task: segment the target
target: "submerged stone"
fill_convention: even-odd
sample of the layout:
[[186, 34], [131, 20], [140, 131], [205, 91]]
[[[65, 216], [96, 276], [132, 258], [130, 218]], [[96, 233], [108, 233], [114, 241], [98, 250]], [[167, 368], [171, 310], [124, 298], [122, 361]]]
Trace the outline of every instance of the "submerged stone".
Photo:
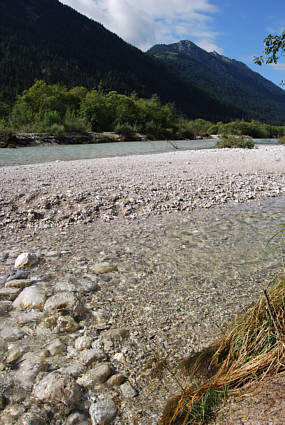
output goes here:
[[71, 408], [81, 401], [81, 391], [80, 387], [72, 377], [68, 376], [64, 376], [56, 372], [57, 373], [51, 373], [46, 376], [34, 386], [33, 393], [34, 397], [39, 400], [46, 403], [55, 404], [59, 403]]

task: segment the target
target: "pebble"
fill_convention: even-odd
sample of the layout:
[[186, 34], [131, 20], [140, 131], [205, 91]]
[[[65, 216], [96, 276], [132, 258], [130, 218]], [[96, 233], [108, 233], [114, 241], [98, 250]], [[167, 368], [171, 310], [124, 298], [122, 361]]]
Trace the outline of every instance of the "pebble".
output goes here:
[[107, 262], [101, 262], [103, 263], [99, 263], [93, 266], [90, 266], [90, 270], [95, 273], [98, 274], [102, 274], [111, 272], [117, 270], [117, 266]]
[[27, 268], [32, 266], [38, 263], [39, 259], [36, 254], [26, 252], [21, 254], [16, 258], [14, 266], [17, 269]]
[[44, 306], [44, 310], [47, 311], [61, 310], [62, 309], [72, 310], [74, 307], [78, 302], [77, 298], [75, 296], [72, 292], [60, 292], [48, 298]]
[[112, 367], [110, 363], [104, 363], [98, 365], [92, 369], [88, 370], [84, 375], [77, 379], [77, 383], [82, 386], [88, 388], [92, 388], [97, 385], [102, 384], [107, 381], [107, 380], [112, 373], [113, 372]]

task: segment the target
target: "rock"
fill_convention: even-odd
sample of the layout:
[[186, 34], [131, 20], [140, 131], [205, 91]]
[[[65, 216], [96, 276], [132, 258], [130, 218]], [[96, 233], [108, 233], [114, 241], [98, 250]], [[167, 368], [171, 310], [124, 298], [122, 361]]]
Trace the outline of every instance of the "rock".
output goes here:
[[12, 302], [10, 301], [0, 301], [0, 315], [4, 314], [10, 311], [12, 306]]
[[102, 262], [90, 267], [90, 270], [95, 273], [98, 274], [102, 274], [118, 270], [116, 265], [113, 265], [107, 262]]
[[42, 289], [37, 286], [30, 286], [32, 287], [25, 288], [19, 295], [15, 300], [13, 303], [13, 307], [17, 308], [26, 309], [37, 309], [42, 310], [46, 299], [45, 293]]
[[87, 336], [81, 336], [75, 340], [75, 348], [77, 351], [81, 351], [90, 348], [92, 342], [92, 338], [91, 338]]
[[66, 419], [65, 425], [89, 425], [89, 417], [81, 413], [77, 412], [73, 413]]
[[55, 404], [59, 403], [71, 408], [81, 401], [81, 390], [79, 386], [73, 378], [69, 376], [64, 376], [56, 372], [55, 373], [51, 373], [46, 376], [35, 385], [33, 391], [33, 396], [37, 399], [43, 402], [51, 404]]
[[101, 336], [103, 340], [109, 339], [113, 340], [120, 339], [125, 339], [129, 337], [129, 330], [125, 328], [117, 328], [115, 329], [111, 329], [107, 331], [103, 332]]
[[46, 412], [40, 411], [39, 412], [35, 411], [29, 409], [29, 411], [25, 413], [21, 416], [20, 423], [20, 425], [46, 425], [48, 422], [48, 418]]
[[26, 280], [14, 279], [15, 280], [11, 280], [7, 282], [6, 281], [5, 287], [7, 288], [12, 287], [19, 288], [23, 288], [28, 286], [32, 283], [31, 282], [30, 280]]
[[74, 307], [78, 302], [77, 298], [75, 296], [72, 292], [60, 292], [56, 294], [47, 299], [47, 300], [44, 306], [44, 310], [47, 311], [51, 311], [65, 309], [72, 310]]
[[57, 339], [53, 341], [46, 347], [49, 352], [52, 356], [59, 354], [60, 354], [65, 350], [65, 346], [61, 341], [60, 339]]
[[91, 369], [79, 378], [78, 377], [77, 383], [83, 387], [92, 388], [96, 385], [101, 384], [107, 381], [107, 380], [112, 373], [112, 369], [111, 364], [107, 363], [103, 363], [96, 366], [95, 368]]
[[107, 425], [112, 423], [115, 418], [117, 414], [117, 408], [115, 404], [111, 399], [107, 398], [103, 398], [103, 399], [97, 401], [96, 403], [92, 403], [89, 410], [90, 415], [92, 423], [92, 425]]
[[106, 354], [102, 351], [95, 349], [89, 349], [81, 351], [79, 358], [80, 362], [84, 365], [87, 366], [94, 362], [95, 361], [106, 360]]
[[16, 269], [19, 268], [19, 269], [26, 268], [30, 267], [35, 264], [38, 263], [39, 259], [37, 255], [36, 254], [28, 253], [27, 252], [21, 254], [16, 258], [15, 263], [14, 265]]
[[115, 387], [119, 386], [125, 382], [126, 378], [123, 374], [116, 374], [112, 376], [106, 382], [109, 387]]
[[18, 327], [8, 326], [4, 326], [0, 333], [0, 337], [7, 342], [10, 342], [15, 341], [23, 337], [25, 334], [24, 330]]
[[92, 314], [95, 320], [95, 325], [98, 330], [103, 330], [107, 328], [108, 326], [108, 322], [105, 316], [102, 312], [98, 311], [92, 311]]
[[57, 321], [57, 327], [60, 332], [74, 332], [78, 330], [79, 326], [71, 316], [60, 316]]
[[1, 393], [0, 395], [0, 410], [3, 410], [5, 408], [6, 402], [6, 401], [3, 395]]
[[14, 377], [15, 384], [19, 386], [25, 390], [30, 391], [38, 374], [43, 371], [46, 371], [48, 366], [45, 362], [38, 358], [34, 358], [30, 359], [27, 359], [22, 362]]
[[60, 371], [62, 374], [71, 376], [75, 378], [77, 378], [81, 375], [82, 375], [85, 369], [85, 368], [81, 363], [77, 361], [72, 361], [74, 362], [69, 362], [68, 366], [64, 368], [61, 368]]
[[137, 392], [132, 386], [129, 382], [124, 382], [120, 387], [120, 389], [124, 398], [133, 398], [137, 396]]
[[20, 279], [26, 279], [29, 277], [29, 273], [30, 272], [19, 269], [12, 269], [5, 278], [0, 281], [0, 284], [3, 284], [11, 280]]
[[23, 350], [17, 347], [11, 347], [13, 348], [9, 349], [6, 359], [6, 363], [8, 364], [12, 363], [20, 358], [23, 354]]
[[0, 300], [7, 300], [11, 301], [15, 300], [19, 293], [20, 293], [21, 289], [19, 288], [5, 288], [5, 287], [0, 289]]

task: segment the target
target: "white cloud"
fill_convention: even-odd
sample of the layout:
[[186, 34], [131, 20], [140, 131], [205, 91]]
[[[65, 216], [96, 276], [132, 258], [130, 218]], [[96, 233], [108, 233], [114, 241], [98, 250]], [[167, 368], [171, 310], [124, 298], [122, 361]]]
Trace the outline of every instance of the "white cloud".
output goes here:
[[144, 50], [158, 43], [169, 43], [176, 42], [182, 39], [189, 39], [195, 42], [201, 47], [210, 50], [223, 51], [215, 43], [216, 34], [211, 28], [213, 16], [217, 11], [217, 7], [210, 2], [213, 0], [61, 0], [61, 2], [70, 6], [87, 16], [101, 23], [107, 28], [121, 37], [126, 41]]
[[270, 66], [272, 70], [278, 71], [282, 71], [285, 72], [285, 63], [278, 63], [276, 64], [269, 64], [269, 66]]

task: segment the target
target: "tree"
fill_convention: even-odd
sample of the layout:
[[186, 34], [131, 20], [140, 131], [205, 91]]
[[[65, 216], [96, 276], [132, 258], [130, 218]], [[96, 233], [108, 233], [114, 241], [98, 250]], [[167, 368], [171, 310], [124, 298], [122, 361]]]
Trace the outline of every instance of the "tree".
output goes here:
[[285, 53], [285, 30], [284, 30], [281, 35], [274, 35], [270, 34], [264, 39], [264, 43], [265, 47], [264, 52], [262, 56], [256, 57], [254, 58], [254, 62], [259, 65], [261, 65], [264, 63], [268, 64], [273, 63], [277, 63], [280, 57], [279, 55], [278, 57], [279, 52], [281, 55]]

